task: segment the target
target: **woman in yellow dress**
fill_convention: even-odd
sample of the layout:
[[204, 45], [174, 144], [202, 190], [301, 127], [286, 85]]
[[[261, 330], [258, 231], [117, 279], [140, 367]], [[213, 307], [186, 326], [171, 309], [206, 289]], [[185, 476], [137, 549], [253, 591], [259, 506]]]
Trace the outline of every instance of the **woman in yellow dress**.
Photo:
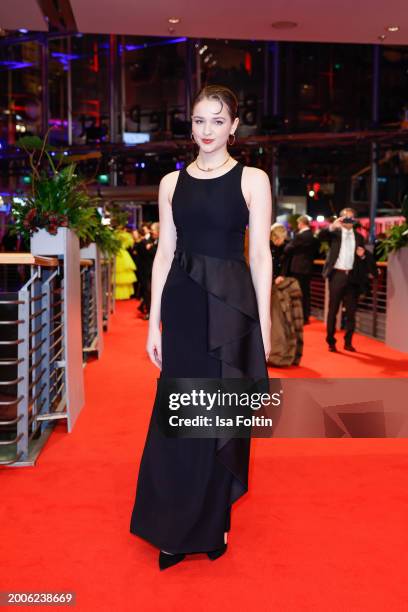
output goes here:
[[117, 236], [121, 242], [122, 247], [116, 257], [116, 278], [115, 299], [120, 300], [129, 299], [134, 292], [134, 288], [133, 284], [136, 280], [136, 273], [135, 275], [136, 266], [130, 254], [127, 249], [133, 246], [134, 242], [132, 235], [123, 228], [119, 228], [116, 233]]

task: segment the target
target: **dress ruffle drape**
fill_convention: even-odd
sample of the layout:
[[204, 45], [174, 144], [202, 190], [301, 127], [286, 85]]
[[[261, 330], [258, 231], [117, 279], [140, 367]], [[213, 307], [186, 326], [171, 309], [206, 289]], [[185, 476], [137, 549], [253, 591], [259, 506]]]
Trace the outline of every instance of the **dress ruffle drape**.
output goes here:
[[[184, 250], [180, 249], [175, 251], [175, 258], [182, 269], [208, 293], [208, 350], [211, 355], [221, 361], [221, 378], [239, 378], [243, 377], [263, 379], [267, 379], [268, 375], [265, 360], [256, 297], [249, 269], [245, 259], [225, 259], [194, 253], [188, 253]], [[238, 438], [218, 438], [217, 443], [217, 457], [230, 471], [234, 477], [231, 489], [230, 500], [231, 505], [248, 490], [248, 467], [250, 451], [250, 439]]]

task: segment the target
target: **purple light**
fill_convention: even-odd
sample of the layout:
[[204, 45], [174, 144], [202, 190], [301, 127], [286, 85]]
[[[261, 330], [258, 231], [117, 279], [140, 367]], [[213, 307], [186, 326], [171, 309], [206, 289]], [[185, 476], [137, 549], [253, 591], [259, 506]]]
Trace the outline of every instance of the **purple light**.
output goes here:
[[1, 71], [4, 66], [3, 70], [13, 70], [25, 68], [32, 66], [34, 64], [31, 62], [23, 62], [11, 61], [3, 60], [5, 61], [0, 61], [0, 69]]
[[67, 120], [55, 119], [51, 118], [49, 121], [50, 124], [59, 127], [67, 127], [68, 123], [68, 121]]
[[18, 29], [19, 32], [23, 34], [27, 34], [28, 33], [28, 29], [24, 28], [22, 28]]
[[58, 52], [52, 52], [51, 55], [53, 57], [62, 64], [64, 72], [65, 70], [66, 72], [69, 68], [70, 61], [77, 60], [75, 59], [79, 59], [82, 57], [79, 55], [73, 54], [69, 54]]
[[180, 170], [184, 168], [185, 162], [181, 161], [177, 161], [176, 164], [176, 170]]
[[80, 56], [76, 54], [70, 54], [59, 52], [52, 52], [51, 55], [56, 58], [62, 61], [62, 62], [69, 61], [77, 59], [80, 59]]
[[170, 44], [176, 44], [180, 42], [184, 42], [188, 39], [185, 37], [180, 37], [178, 38], [162, 40], [157, 42], [146, 43], [138, 45], [126, 45], [125, 48], [127, 51], [131, 51], [138, 50], [151, 47], [160, 46], [164, 46]]

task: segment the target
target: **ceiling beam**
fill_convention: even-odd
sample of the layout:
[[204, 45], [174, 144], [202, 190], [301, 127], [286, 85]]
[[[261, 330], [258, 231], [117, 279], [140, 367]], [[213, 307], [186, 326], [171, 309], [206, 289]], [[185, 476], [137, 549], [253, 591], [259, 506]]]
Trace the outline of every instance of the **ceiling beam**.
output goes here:
[[50, 31], [71, 32], [77, 32], [78, 30], [71, 5], [70, 0], [37, 0], [44, 17], [48, 23]]

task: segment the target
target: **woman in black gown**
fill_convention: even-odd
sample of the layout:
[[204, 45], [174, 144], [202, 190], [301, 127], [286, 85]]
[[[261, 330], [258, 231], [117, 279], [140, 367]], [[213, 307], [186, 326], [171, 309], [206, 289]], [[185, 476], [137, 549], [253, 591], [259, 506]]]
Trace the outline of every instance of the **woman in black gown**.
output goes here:
[[[223, 86], [205, 86], [195, 98], [192, 109], [192, 137], [200, 148], [196, 160], [183, 170], [169, 173], [161, 179], [159, 191], [160, 238], [153, 266], [151, 307], [147, 351], [154, 364], [161, 369], [160, 377], [179, 378], [267, 378], [266, 362], [270, 351], [270, 300], [272, 268], [269, 240], [271, 220], [271, 190], [267, 174], [258, 168], [243, 166], [228, 154], [227, 147], [238, 125], [236, 96]], [[248, 490], [248, 469], [251, 439], [235, 438], [171, 438], [164, 435], [158, 425], [158, 402], [155, 402], [140, 466], [134, 507], [131, 518], [130, 531], [160, 548], [159, 563], [161, 570], [180, 561], [189, 553], [206, 552], [212, 560], [224, 553], [230, 524], [231, 505]], [[244, 237], [247, 224], [250, 232], [249, 268], [244, 257]]]

